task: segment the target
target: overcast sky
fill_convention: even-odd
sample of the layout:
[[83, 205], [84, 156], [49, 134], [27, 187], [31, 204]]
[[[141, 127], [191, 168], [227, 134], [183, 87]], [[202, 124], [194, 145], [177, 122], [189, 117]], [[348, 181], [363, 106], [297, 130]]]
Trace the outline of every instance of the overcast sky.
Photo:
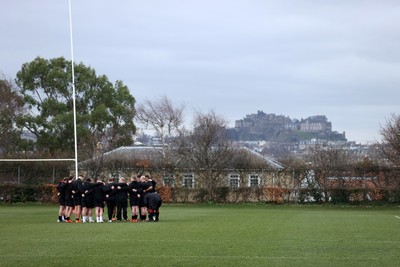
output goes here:
[[[72, 14], [74, 59], [94, 68], [98, 75], [106, 74], [111, 81], [122, 80], [130, 89], [137, 102], [166, 95], [177, 105], [186, 104], [187, 118], [190, 122], [194, 110], [206, 112], [212, 110], [221, 115], [233, 126], [235, 121], [260, 110], [299, 119], [315, 115], [325, 115], [332, 122], [333, 130], [346, 133], [347, 140], [359, 143], [373, 142], [380, 139], [379, 129], [392, 113], [400, 114], [400, 1], [396, 0], [338, 0], [334, 1], [314, 0], [150, 0], [143, 1], [129, 0], [105, 1], [101, 0], [71, 0]], [[48, 59], [62, 56], [71, 60], [68, 0], [4, 0], [1, 5], [0, 28], [0, 73], [13, 80], [23, 63], [29, 62], [38, 56]]]

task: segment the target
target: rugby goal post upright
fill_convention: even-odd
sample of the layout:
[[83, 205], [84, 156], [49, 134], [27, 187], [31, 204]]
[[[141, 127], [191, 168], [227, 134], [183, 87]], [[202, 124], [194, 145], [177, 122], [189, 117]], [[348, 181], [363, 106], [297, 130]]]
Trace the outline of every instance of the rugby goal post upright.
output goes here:
[[68, 0], [69, 4], [69, 20], [70, 38], [71, 58], [72, 83], [72, 87], [73, 109], [73, 115], [74, 135], [74, 151], [75, 171], [75, 177], [79, 176], [78, 171], [78, 158], [77, 137], [77, 133], [76, 112], [76, 101], [75, 82], [74, 71], [73, 40], [72, 21], [72, 17], [71, 0]]
[[75, 165], [75, 174], [76, 178], [79, 174], [78, 173], [78, 159], [77, 140], [77, 136], [76, 113], [76, 100], [75, 83], [74, 68], [73, 45], [72, 23], [72, 19], [71, 0], [68, 0], [69, 4], [69, 18], [70, 40], [71, 56], [72, 86], [73, 109], [73, 114], [74, 136], [74, 158], [72, 159], [67, 158], [65, 159], [0, 159], [0, 162], [29, 162], [52, 161], [74, 161]]

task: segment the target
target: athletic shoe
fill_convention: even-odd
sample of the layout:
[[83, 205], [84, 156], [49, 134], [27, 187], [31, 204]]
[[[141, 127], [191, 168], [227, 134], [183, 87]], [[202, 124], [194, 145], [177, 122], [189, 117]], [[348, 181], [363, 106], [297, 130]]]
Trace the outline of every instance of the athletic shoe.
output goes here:
[[110, 223], [112, 223], [112, 220], [107, 221]]
[[66, 220], [66, 223], [73, 223], [73, 221], [71, 220]]
[[78, 223], [81, 223], [81, 221], [79, 219], [74, 222]]
[[116, 218], [112, 218], [112, 221], [116, 221], [117, 219]]

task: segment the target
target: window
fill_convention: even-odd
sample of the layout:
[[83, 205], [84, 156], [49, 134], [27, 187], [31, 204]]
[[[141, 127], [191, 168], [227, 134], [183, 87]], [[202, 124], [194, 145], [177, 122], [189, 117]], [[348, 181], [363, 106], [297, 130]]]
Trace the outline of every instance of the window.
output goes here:
[[258, 187], [260, 184], [260, 179], [259, 175], [250, 175], [249, 178], [249, 187]]
[[172, 174], [165, 174], [163, 178], [163, 185], [165, 186], [174, 187], [174, 175]]
[[119, 171], [112, 171], [110, 175], [110, 178], [112, 178], [116, 180], [120, 178], [121, 176], [121, 172]]
[[240, 186], [240, 176], [237, 174], [230, 174], [229, 177], [229, 187], [232, 188], [239, 188]]
[[185, 174], [183, 177], [183, 187], [190, 188], [194, 188], [194, 175], [192, 174]]

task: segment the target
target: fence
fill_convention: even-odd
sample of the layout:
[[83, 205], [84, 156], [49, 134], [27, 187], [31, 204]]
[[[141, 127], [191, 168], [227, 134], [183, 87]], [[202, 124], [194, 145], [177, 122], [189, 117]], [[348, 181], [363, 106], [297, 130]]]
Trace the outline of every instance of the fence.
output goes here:
[[0, 162], [0, 184], [34, 185], [43, 184], [55, 183], [64, 177], [69, 175], [71, 171], [71, 163], [67, 162], [70, 160], [63, 159], [59, 160], [55, 159], [45, 159], [31, 160], [27, 159], [21, 160], [7, 160], [2, 159]]

